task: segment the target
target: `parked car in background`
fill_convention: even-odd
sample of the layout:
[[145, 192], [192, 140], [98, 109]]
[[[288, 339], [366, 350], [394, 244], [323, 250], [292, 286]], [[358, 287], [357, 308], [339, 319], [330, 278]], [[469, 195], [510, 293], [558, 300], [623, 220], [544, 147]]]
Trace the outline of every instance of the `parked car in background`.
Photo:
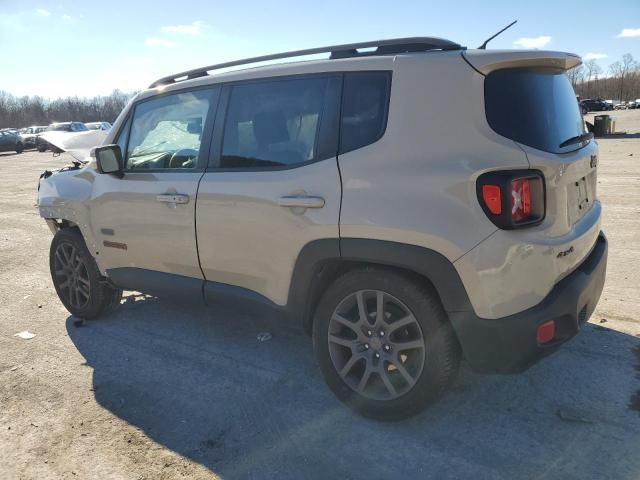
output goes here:
[[605, 111], [609, 109], [608, 105], [604, 101], [597, 99], [585, 99], [580, 102], [581, 107], [583, 107], [587, 112], [596, 111]]
[[628, 103], [627, 101], [626, 108], [629, 109], [634, 109], [638, 108], [638, 101], [629, 101]]
[[47, 126], [30, 126], [32, 127], [27, 127], [20, 130], [20, 136], [25, 149], [36, 148], [37, 144], [37, 139], [47, 128]]
[[[84, 123], [80, 122], [60, 122], [56, 123], [53, 123], [49, 125], [44, 133], [49, 132], [77, 132], [88, 131], [87, 127]], [[37, 147], [38, 151], [43, 152], [47, 150], [51, 146], [40, 135], [37, 139]]]
[[583, 102], [579, 101], [578, 103], [582, 116], [586, 115], [588, 112], [588, 110], [586, 106], [581, 103]]
[[627, 104], [624, 102], [620, 102], [614, 106], [614, 110], [626, 110], [627, 108]]
[[112, 125], [108, 122], [90, 122], [85, 124], [86, 126], [89, 130], [105, 130], [105, 131], [110, 129]]
[[20, 153], [24, 150], [24, 146], [20, 137], [20, 136], [12, 131], [4, 130], [0, 132], [0, 152], [16, 151], [16, 153]]

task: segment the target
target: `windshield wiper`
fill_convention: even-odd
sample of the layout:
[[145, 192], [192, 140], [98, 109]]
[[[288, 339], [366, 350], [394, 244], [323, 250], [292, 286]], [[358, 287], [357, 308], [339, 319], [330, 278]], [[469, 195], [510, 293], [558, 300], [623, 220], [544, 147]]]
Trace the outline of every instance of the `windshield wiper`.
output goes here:
[[567, 140], [566, 140], [559, 145], [559, 148], [563, 148], [567, 146], [592, 140], [594, 136], [592, 132], [587, 132], [580, 135], [572, 137]]

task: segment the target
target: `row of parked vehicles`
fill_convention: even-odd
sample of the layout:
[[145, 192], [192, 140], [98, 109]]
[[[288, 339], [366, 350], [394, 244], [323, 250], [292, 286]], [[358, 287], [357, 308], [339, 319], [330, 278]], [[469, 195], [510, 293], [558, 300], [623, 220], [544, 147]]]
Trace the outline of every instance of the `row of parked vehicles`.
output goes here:
[[51, 146], [41, 137], [44, 133], [53, 131], [64, 132], [80, 132], [94, 130], [109, 130], [111, 126], [110, 122], [101, 121], [88, 123], [78, 122], [59, 122], [53, 123], [48, 126], [31, 126], [20, 129], [14, 128], [7, 128], [0, 130], [0, 152], [14, 151], [19, 154], [28, 149], [36, 149], [41, 152], [46, 151]]
[[626, 102], [622, 101], [607, 100], [599, 99], [585, 99], [579, 101], [582, 113], [584, 114], [595, 111], [602, 111], [623, 110], [640, 108], [640, 98], [633, 101]]
[[640, 99], [636, 99], [635, 101], [623, 102], [619, 103], [614, 106], [614, 110], [636, 109], [640, 108]]

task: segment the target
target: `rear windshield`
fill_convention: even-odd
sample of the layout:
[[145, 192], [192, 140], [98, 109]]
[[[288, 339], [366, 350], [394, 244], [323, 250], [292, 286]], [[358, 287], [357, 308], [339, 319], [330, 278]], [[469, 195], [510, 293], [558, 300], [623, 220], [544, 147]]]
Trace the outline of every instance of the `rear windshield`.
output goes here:
[[488, 122], [492, 129], [503, 136], [533, 148], [553, 153], [566, 153], [583, 147], [586, 143], [575, 143], [562, 148], [559, 146], [564, 142], [585, 133], [584, 124], [574, 91], [567, 76], [560, 70], [515, 68], [498, 70], [489, 74], [485, 81], [485, 109]]

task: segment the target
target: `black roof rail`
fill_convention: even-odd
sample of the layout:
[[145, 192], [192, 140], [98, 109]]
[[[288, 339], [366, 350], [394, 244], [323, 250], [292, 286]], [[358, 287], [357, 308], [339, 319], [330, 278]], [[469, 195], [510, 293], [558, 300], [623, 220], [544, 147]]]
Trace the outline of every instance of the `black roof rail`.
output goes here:
[[[436, 50], [459, 50], [467, 48], [452, 41], [435, 37], [410, 37], [404, 38], [364, 42], [331, 46], [285, 52], [221, 63], [182, 72], [162, 78], [152, 83], [148, 88], [153, 88], [208, 75], [209, 71], [231, 67], [274, 60], [312, 55], [324, 53], [330, 53], [330, 59], [352, 58], [360, 56], [391, 55], [404, 53], [421, 52]], [[376, 48], [372, 51], [359, 52], [358, 49]]]

